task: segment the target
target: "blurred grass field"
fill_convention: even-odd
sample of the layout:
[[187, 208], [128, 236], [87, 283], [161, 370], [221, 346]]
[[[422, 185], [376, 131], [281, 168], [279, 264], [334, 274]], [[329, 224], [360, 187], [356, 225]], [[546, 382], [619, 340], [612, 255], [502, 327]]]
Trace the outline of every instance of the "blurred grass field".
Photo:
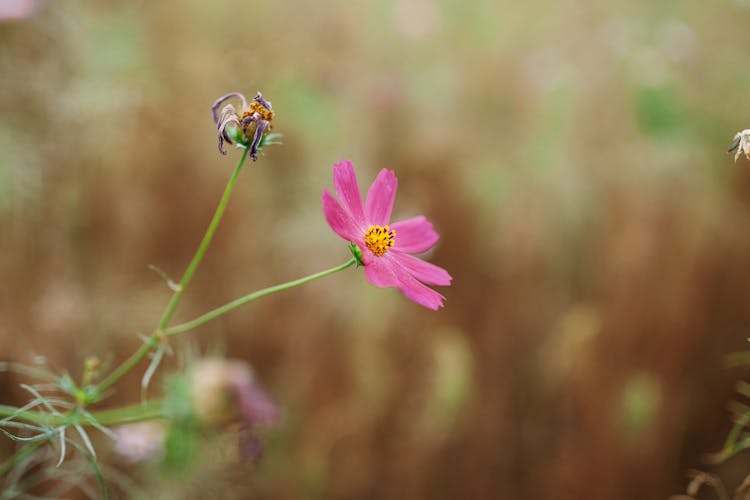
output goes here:
[[[244, 307], [174, 342], [249, 360], [284, 411], [282, 424], [264, 436], [266, 455], [258, 466], [236, 463], [218, 448], [185, 479], [137, 465], [123, 471], [139, 485], [141, 498], [378, 499], [518, 498], [593, 499], [663, 498], [684, 491], [688, 468], [718, 472], [733, 490], [750, 471], [750, 452], [715, 468], [702, 462], [705, 453], [719, 449], [730, 426], [726, 406], [743, 371], [726, 369], [723, 357], [746, 348], [750, 330], [750, 162], [724, 153], [735, 132], [750, 127], [748, 52], [750, 8], [748, 1], [511, 1], [391, 0], [381, 2], [79, 1], [39, 1], [30, 18], [0, 21], [0, 352], [5, 360], [28, 361], [34, 353], [77, 376], [86, 356], [95, 354], [114, 364], [130, 354], [159, 318], [170, 293], [149, 263], [179, 277], [202, 235], [239, 152], [219, 156], [209, 105], [227, 91], [262, 92], [273, 104], [282, 141], [243, 173], [217, 237], [177, 314], [185, 320], [247, 292], [336, 265], [348, 259], [346, 246], [329, 230], [320, 210], [321, 189], [333, 186], [331, 165], [343, 157], [355, 162], [363, 186], [383, 167], [395, 169], [400, 181], [395, 216], [427, 215], [443, 237], [430, 259], [453, 274], [445, 309], [433, 314], [404, 299], [397, 291], [376, 289], [353, 270]], [[0, 373], [0, 403], [24, 403], [15, 376]], [[138, 401], [140, 373], [135, 373], [128, 391], [120, 389], [110, 403]], [[0, 453], [10, 453], [12, 444], [0, 439]]]

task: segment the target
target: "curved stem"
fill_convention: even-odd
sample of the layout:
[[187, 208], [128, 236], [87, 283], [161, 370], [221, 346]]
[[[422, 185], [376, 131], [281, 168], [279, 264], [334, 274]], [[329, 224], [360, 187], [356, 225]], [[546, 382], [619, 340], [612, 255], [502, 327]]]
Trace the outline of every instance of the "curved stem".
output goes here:
[[155, 340], [162, 335], [195, 271], [199, 265], [211, 241], [226, 208], [230, 196], [243, 164], [248, 154], [249, 149], [245, 148], [229, 180], [212, 219], [196, 252], [184, 273], [165, 310], [156, 329], [134, 354], [119, 366], [97, 386], [100, 394], [104, 392], [142, 360], [150, 352]]
[[169, 336], [185, 332], [193, 329], [207, 322], [255, 299], [281, 291], [313, 281], [330, 275], [343, 270], [357, 263], [356, 259], [353, 258], [343, 264], [309, 276], [285, 283], [259, 290], [234, 300], [224, 305], [206, 313], [199, 317], [190, 321], [165, 329], [164, 333]]

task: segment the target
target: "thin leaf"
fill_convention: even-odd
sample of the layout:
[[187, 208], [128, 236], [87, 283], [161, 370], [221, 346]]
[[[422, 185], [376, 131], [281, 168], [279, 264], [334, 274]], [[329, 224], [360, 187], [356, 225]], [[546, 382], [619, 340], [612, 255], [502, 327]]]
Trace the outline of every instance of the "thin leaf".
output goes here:
[[62, 392], [66, 392], [61, 389], [57, 383], [41, 383], [37, 384], [34, 384], [31, 386], [40, 391], [57, 392], [57, 393]]
[[174, 292], [179, 291], [180, 287], [179, 283], [174, 282], [166, 273], [166, 272], [156, 266], [152, 264], [148, 264], [148, 268], [153, 271], [160, 275], [170, 289]]
[[14, 441], [21, 442], [28, 442], [30, 443], [47, 440], [51, 437], [51, 434], [47, 433], [40, 434], [36, 436], [29, 437], [25, 437], [17, 436], [1, 428], [0, 427], [0, 432], [10, 439]]
[[86, 447], [94, 458], [97, 456], [95, 450], [87, 433], [84, 429], [80, 424], [74, 424], [75, 429], [77, 430], [83, 441]]
[[72, 409], [75, 405], [69, 401], [55, 397], [45, 397], [45, 401], [51, 405], [56, 406], [60, 406], [66, 409]]
[[166, 347], [162, 345], [152, 356], [152, 360], [144, 374], [141, 383], [141, 396], [142, 402], [146, 402], [147, 398], [147, 393], [150, 382], [163, 357], [166, 350]]
[[76, 448], [84, 457], [87, 461], [91, 467], [99, 484], [103, 499], [108, 500], [108, 494], [103, 476], [101, 470], [96, 462], [90, 454], [77, 443], [74, 441], [70, 441], [70, 444]]
[[24, 429], [34, 431], [42, 431], [50, 429], [50, 427], [41, 426], [15, 421], [9, 421], [1, 423], [0, 428], [4, 427], [11, 427]]
[[61, 448], [60, 453], [60, 457], [56, 465], [57, 468], [63, 463], [66, 453], [66, 444], [65, 427], [61, 427], [59, 431]]
[[86, 419], [86, 424], [90, 425], [98, 430], [104, 434], [108, 437], [113, 440], [117, 440], [117, 435], [113, 431], [106, 427], [100, 424], [93, 415], [89, 412], [83, 409], [79, 409], [79, 413]]
[[6, 422], [16, 419], [20, 415], [25, 412], [29, 411], [37, 407], [46, 403], [53, 404], [60, 406], [73, 407], [67, 401], [55, 399], [46, 399], [43, 401], [38, 399], [34, 399], [22, 407], [18, 408], [14, 413], [0, 420], [0, 426]]
[[20, 384], [20, 387], [26, 390], [32, 394], [37, 399], [55, 415], [58, 416], [62, 416], [62, 414], [54, 408], [47, 398], [43, 396], [35, 389], [27, 384]]
[[15, 419], [18, 415], [26, 411], [28, 411], [42, 404], [40, 401], [35, 399], [28, 403], [22, 407], [18, 408], [14, 413], [8, 416], [1, 420], [0, 421], [0, 425], [7, 421], [11, 421]]
[[35, 378], [49, 381], [53, 383], [57, 380], [57, 376], [53, 373], [47, 370], [39, 368], [35, 368], [20, 364], [21, 363], [7, 362], [0, 362], [0, 371], [6, 371], [28, 376]]

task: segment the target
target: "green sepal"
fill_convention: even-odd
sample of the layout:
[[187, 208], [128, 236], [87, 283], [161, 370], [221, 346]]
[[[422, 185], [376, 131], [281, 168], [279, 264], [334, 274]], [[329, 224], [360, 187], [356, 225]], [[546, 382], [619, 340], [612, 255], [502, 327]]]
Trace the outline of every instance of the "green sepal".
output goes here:
[[228, 122], [224, 128], [224, 132], [226, 136], [231, 140], [229, 141], [239, 144], [246, 144], [247, 140], [241, 126], [235, 122]]
[[275, 140], [284, 136], [280, 133], [267, 133], [262, 137], [260, 142], [258, 146], [260, 150], [263, 147], [272, 145], [283, 144], [282, 142]]
[[283, 136], [283, 134], [277, 133], [269, 133], [264, 135], [263, 135], [257, 149], [260, 154], [265, 156], [264, 149], [265, 147], [273, 145], [280, 145], [284, 143], [275, 140]]
[[356, 267], [360, 267], [360, 266], [364, 267], [364, 264], [362, 259], [363, 257], [361, 249], [355, 244], [350, 242], [349, 247], [350, 251], [357, 262]]

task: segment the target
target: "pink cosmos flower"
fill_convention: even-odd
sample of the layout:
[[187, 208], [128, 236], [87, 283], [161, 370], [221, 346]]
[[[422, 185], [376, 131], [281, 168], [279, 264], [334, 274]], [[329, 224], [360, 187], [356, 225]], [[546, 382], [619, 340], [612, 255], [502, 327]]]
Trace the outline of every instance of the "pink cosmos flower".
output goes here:
[[370, 283], [381, 288], [394, 287], [400, 290], [407, 298], [434, 311], [443, 306], [444, 296], [424, 285], [449, 285], [452, 279], [446, 270], [410, 255], [427, 251], [435, 245], [440, 237], [423, 215], [389, 224], [398, 182], [393, 170], [382, 169], [368, 191], [366, 201], [362, 200], [353, 164], [345, 159], [334, 165], [334, 187], [341, 204], [324, 188], [322, 199], [323, 211], [329, 225], [340, 237], [356, 245], [361, 250], [366, 276]]

